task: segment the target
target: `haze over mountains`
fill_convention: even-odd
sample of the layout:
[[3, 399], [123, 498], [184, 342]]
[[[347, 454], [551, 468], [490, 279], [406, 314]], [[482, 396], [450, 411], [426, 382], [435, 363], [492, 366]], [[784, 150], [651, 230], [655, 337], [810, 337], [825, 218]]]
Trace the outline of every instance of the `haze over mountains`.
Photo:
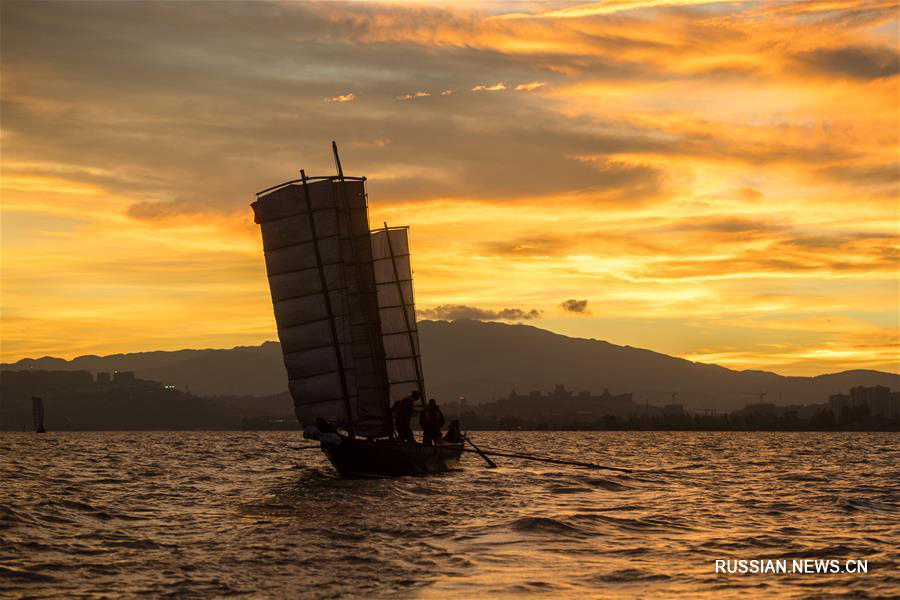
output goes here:
[[[678, 392], [676, 401], [690, 408], [713, 408], [727, 411], [760, 400], [760, 393], [766, 393], [764, 401], [779, 404], [825, 403], [828, 396], [856, 385], [881, 385], [900, 389], [899, 374], [865, 370], [856, 370], [812, 377], [789, 377], [763, 371], [735, 371], [720, 366], [697, 363], [651, 351], [590, 339], [572, 338], [525, 325], [463, 320], [452, 321], [421, 321], [419, 326], [428, 394], [444, 402], [464, 395], [473, 405], [508, 394], [512, 388], [522, 394], [534, 390], [548, 391], [560, 383], [572, 390], [634, 392], [634, 401], [660, 405], [672, 401], [672, 392]], [[259, 346], [222, 349], [145, 352], [104, 356], [81, 356], [70, 361], [48, 357], [1, 365], [5, 369], [135, 371], [139, 378], [170, 383], [199, 395], [248, 395], [265, 396], [286, 391], [286, 379], [279, 343], [269, 341]]]

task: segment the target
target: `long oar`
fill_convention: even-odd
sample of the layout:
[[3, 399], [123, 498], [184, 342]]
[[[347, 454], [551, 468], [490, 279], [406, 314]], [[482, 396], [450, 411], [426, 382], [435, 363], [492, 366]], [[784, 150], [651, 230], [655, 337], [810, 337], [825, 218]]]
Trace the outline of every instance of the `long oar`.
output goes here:
[[[488, 468], [497, 468], [497, 465], [481, 450], [464, 434], [462, 434], [463, 439], [467, 441], [474, 449], [474, 451], [481, 455], [482, 458], [486, 461]], [[466, 451], [473, 452], [473, 450], [462, 448]]]
[[[488, 461], [487, 455], [513, 458], [517, 458], [555, 464], [570, 465], [596, 469], [618, 471], [628, 473], [634, 472], [633, 470], [624, 468], [606, 466], [597, 464], [575, 461], [568, 461], [516, 453], [507, 453], [491, 451], [486, 451], [476, 450]], [[467, 452], [476, 452], [466, 448], [462, 449]]]

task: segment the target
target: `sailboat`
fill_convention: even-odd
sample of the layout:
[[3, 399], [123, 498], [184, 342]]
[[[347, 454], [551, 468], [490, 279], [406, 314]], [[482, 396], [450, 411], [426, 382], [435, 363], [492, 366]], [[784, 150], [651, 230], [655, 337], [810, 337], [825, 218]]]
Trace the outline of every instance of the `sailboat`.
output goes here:
[[304, 438], [319, 440], [321, 449], [341, 476], [395, 476], [437, 473], [458, 467], [463, 444], [428, 445], [399, 441], [394, 432], [391, 409], [394, 403], [418, 390], [424, 402], [425, 388], [415, 311], [408, 227], [387, 227], [370, 230], [365, 177], [344, 176], [336, 144], [331, 144], [338, 175], [309, 177], [301, 169], [299, 178], [260, 191], [252, 205], [256, 224], [260, 225], [268, 280], [295, 414], [304, 429]]
[[44, 426], [44, 408], [43, 399], [40, 397], [32, 397], [33, 419], [34, 428], [36, 433], [46, 433]]

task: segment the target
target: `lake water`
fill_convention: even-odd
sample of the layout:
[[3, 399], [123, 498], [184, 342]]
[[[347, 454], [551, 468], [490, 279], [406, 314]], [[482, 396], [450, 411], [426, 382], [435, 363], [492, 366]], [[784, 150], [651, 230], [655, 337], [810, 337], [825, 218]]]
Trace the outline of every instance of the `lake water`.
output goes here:
[[[78, 432], [70, 433], [0, 433], [0, 596], [138, 595], [305, 597], [431, 597], [612, 596], [821, 597], [829, 594], [887, 598], [900, 594], [900, 441], [896, 433], [537, 432], [474, 433], [475, 442], [493, 448], [526, 451], [633, 468], [626, 474], [497, 458], [500, 469], [486, 469], [477, 455], [465, 454], [462, 470], [438, 476], [372, 480], [339, 480], [320, 451], [291, 449], [309, 444], [296, 432]], [[808, 560], [835, 559], [843, 571], [846, 560], [867, 560], [868, 573], [715, 574], [715, 560]]]

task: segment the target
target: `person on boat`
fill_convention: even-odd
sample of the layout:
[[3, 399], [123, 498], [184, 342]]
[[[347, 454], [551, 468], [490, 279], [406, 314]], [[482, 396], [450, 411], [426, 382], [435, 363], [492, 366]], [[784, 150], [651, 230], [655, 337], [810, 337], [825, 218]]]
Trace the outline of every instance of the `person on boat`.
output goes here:
[[442, 442], [441, 428], [444, 423], [444, 417], [434, 398], [430, 398], [428, 404], [420, 416], [420, 424], [423, 429], [423, 444], [428, 445], [433, 445]]
[[404, 442], [415, 443], [415, 438], [410, 423], [413, 415], [415, 399], [422, 395], [416, 390], [410, 395], [394, 403], [392, 410], [393, 418], [399, 441]]
[[443, 440], [446, 443], [458, 444], [463, 442], [464, 438], [460, 430], [460, 421], [455, 419], [450, 422], [447, 433], [444, 435]]
[[315, 421], [315, 425], [309, 425], [304, 428], [303, 437], [306, 439], [312, 439], [320, 441], [323, 445], [328, 444], [332, 444], [336, 445], [341, 443], [341, 437], [337, 429], [333, 424], [322, 417], [318, 417]]
[[320, 432], [325, 433], [337, 433], [337, 429], [328, 421], [322, 417], [316, 417], [316, 426]]

